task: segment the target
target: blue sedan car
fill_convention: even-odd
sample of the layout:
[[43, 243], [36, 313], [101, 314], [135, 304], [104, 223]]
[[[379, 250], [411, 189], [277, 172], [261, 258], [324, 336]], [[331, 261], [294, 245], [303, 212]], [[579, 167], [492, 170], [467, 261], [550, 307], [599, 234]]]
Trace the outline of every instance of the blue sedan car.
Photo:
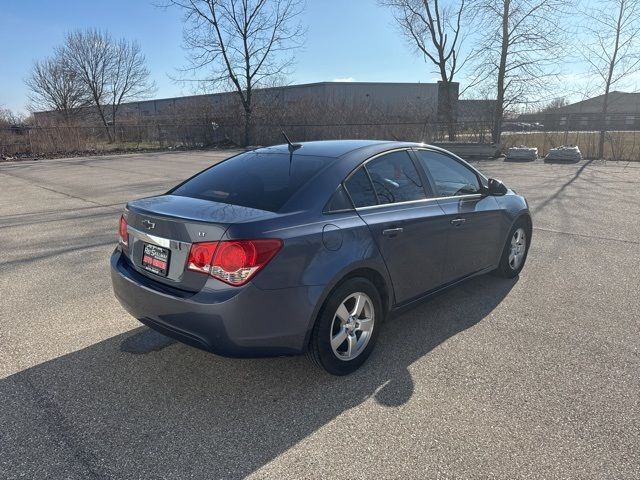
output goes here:
[[130, 314], [152, 328], [188, 344], [226, 356], [263, 356], [307, 353], [314, 362], [335, 376], [351, 373], [364, 363], [375, 346], [381, 323], [390, 312], [426, 298], [471, 277], [492, 272], [504, 277], [515, 277], [523, 268], [531, 241], [532, 221], [526, 200], [496, 180], [487, 178], [466, 162], [445, 150], [423, 144], [356, 140], [292, 143], [240, 153], [197, 174], [162, 195], [129, 202], [120, 220], [119, 243], [111, 258], [111, 274], [115, 295]]

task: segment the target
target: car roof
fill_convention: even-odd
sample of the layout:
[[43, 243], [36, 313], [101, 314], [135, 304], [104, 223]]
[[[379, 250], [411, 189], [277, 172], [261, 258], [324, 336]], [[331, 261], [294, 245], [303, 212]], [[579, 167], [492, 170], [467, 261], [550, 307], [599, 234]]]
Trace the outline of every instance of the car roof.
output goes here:
[[[394, 141], [360, 140], [336, 140], [332, 141], [325, 141], [303, 142], [302, 147], [294, 151], [292, 158], [298, 157], [302, 162], [304, 155], [311, 155], [327, 159], [327, 167], [322, 170], [288, 200], [281, 212], [290, 212], [309, 209], [321, 210], [340, 183], [356, 168], [360, 166], [363, 162], [373, 157], [390, 151], [417, 148], [443, 152], [452, 155], [441, 148], [423, 143]], [[288, 149], [286, 144], [257, 150], [259, 152], [284, 154], [288, 155]]]
[[[295, 156], [311, 156], [337, 158], [357, 150], [368, 147], [379, 146], [383, 150], [404, 146], [418, 145], [413, 143], [379, 140], [325, 140], [321, 141], [312, 141], [296, 143], [302, 147], [295, 150]], [[281, 144], [267, 147], [259, 148], [253, 151], [259, 153], [284, 153], [288, 154], [288, 144]]]

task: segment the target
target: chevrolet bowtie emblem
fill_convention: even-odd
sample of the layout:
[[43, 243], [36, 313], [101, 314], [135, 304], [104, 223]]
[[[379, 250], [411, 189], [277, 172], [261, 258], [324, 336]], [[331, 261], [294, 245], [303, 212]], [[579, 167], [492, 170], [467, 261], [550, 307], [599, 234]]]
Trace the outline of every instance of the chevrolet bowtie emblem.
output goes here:
[[142, 221], [142, 224], [146, 229], [151, 230], [155, 228], [155, 223], [145, 219], [145, 220]]

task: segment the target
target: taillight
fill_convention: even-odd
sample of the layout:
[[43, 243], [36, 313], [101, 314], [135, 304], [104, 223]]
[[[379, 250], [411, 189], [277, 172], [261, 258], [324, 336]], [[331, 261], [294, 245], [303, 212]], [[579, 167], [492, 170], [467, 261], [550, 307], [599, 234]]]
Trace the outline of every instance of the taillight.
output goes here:
[[128, 240], [127, 223], [125, 218], [124, 215], [121, 215], [119, 225], [119, 231], [120, 243], [127, 247], [128, 244]]
[[278, 239], [262, 239], [258, 240], [236, 240], [216, 242], [205, 242], [192, 244], [188, 259], [187, 267], [189, 270], [206, 273], [230, 285], [239, 286], [247, 282], [276, 255], [281, 248], [283, 243]]
[[210, 271], [213, 256], [218, 245], [218, 242], [203, 242], [201, 243], [193, 243], [190, 250], [188, 258], [187, 269], [198, 272], [209, 273]]

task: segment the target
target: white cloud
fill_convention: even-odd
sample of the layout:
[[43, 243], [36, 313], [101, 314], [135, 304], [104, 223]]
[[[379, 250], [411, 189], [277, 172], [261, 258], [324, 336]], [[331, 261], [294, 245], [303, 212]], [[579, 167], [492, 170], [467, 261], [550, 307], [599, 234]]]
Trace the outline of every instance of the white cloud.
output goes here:
[[336, 78], [331, 81], [335, 82], [353, 82], [356, 80], [352, 77], [345, 77], [343, 78]]

